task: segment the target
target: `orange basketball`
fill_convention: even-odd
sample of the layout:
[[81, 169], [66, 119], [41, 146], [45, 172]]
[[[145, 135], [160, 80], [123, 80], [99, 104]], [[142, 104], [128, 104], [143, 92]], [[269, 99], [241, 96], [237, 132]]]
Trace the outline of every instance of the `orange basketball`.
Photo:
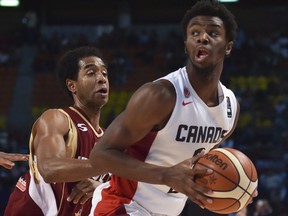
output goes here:
[[211, 175], [203, 176], [199, 176], [195, 178], [196, 182], [214, 191], [215, 192], [208, 196], [214, 199], [212, 204], [204, 203], [206, 209], [219, 214], [228, 214], [236, 212], [247, 206], [253, 197], [252, 196], [258, 185], [258, 177], [256, 169], [252, 162], [245, 154], [238, 150], [230, 148], [219, 148], [212, 150], [200, 158], [195, 165], [194, 168], [209, 168], [214, 171]]

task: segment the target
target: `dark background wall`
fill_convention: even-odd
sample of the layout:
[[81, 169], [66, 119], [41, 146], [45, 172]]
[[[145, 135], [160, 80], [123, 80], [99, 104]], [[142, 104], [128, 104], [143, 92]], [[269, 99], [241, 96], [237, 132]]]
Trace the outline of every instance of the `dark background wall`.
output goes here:
[[[47, 1], [39, 0], [22, 0], [18, 8], [0, 8], [0, 16], [1, 34], [6, 34], [20, 27], [22, 18], [27, 11], [35, 11], [38, 15], [39, 21], [44, 25], [61, 25], [66, 24], [75, 25], [79, 24], [84, 25], [111, 24], [116, 24], [120, 13], [127, 11], [131, 17], [131, 21], [133, 25], [148, 24], [178, 23], [184, 13], [196, 0], [183, 0], [179, 1], [175, 0], [156, 0], [158, 1], [150, 0], [108, 0], [104, 1], [92, 0], [51, 0]], [[267, 22], [272, 22], [277, 24], [269, 27], [277, 28], [287, 20], [287, 2], [284, 0], [241, 0], [236, 3], [226, 3], [227, 7], [234, 13], [239, 21], [245, 23], [245, 27], [253, 30], [254, 28], [262, 30], [267, 29]]]

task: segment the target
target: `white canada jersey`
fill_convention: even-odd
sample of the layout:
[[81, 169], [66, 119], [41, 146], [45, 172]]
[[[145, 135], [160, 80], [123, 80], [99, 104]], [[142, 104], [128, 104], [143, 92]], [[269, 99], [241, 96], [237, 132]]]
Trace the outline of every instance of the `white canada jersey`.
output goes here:
[[[159, 131], [150, 133], [141, 140], [133, 145], [128, 149], [127, 154], [131, 155], [150, 164], [169, 167], [191, 157], [202, 150], [208, 151], [216, 145], [220, 143], [223, 138], [232, 129], [235, 122], [237, 110], [237, 101], [234, 93], [219, 82], [218, 89], [220, 101], [219, 105], [213, 107], [209, 107], [201, 100], [192, 87], [189, 81], [185, 66], [184, 67], [161, 78], [168, 80], [174, 85], [177, 97], [174, 109], [169, 120], [164, 128]], [[93, 215], [100, 215], [108, 205], [101, 205], [102, 199], [104, 203], [111, 194], [115, 195], [111, 199], [111, 200], [118, 196], [120, 201], [121, 194], [127, 205], [127, 198], [136, 202], [150, 212], [154, 214], [174, 215], [179, 215], [183, 209], [187, 198], [184, 194], [178, 193], [167, 186], [150, 184], [132, 181], [112, 175], [111, 181], [99, 186], [94, 194], [96, 199], [99, 201]]]

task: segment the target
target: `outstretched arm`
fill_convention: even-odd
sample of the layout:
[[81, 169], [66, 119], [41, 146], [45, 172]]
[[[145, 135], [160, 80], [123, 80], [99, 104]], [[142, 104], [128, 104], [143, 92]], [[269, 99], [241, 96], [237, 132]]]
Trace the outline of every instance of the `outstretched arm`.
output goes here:
[[24, 154], [10, 153], [0, 152], [0, 165], [7, 169], [11, 169], [13, 168], [15, 164], [14, 162], [19, 161], [27, 161], [29, 159], [29, 155]]

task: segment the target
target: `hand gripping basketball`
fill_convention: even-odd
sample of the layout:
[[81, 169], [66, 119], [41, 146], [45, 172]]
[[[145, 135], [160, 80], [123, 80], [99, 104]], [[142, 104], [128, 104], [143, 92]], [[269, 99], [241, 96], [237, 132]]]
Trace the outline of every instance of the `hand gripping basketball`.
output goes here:
[[213, 198], [213, 203], [204, 203], [205, 208], [213, 212], [220, 214], [230, 214], [239, 211], [248, 205], [253, 198], [253, 193], [257, 190], [258, 182], [258, 178], [256, 168], [250, 159], [243, 153], [235, 149], [229, 148], [217, 148], [202, 156], [195, 165], [194, 168], [209, 168], [213, 170], [212, 175], [200, 176], [195, 176], [195, 182], [214, 191], [212, 195], [206, 195]]

